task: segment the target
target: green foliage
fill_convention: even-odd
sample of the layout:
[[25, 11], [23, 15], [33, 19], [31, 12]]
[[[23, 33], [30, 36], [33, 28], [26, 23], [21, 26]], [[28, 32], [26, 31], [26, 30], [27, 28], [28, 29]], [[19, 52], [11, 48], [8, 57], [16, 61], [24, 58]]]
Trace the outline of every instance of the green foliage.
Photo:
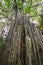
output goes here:
[[4, 24], [0, 22], [0, 27], [4, 26], [2, 25]]
[[43, 29], [43, 15], [41, 15], [39, 21], [40, 24], [39, 27], [42, 31]]
[[2, 0], [4, 1], [1, 0], [0, 3], [0, 11], [1, 9], [0, 14], [3, 15], [4, 17], [8, 17], [6, 16], [12, 11], [11, 2], [14, 0]]
[[[12, 9], [11, 3], [14, 2], [14, 5], [12, 4], [14, 6], [17, 5], [18, 8], [22, 9], [22, 11], [25, 15], [26, 14], [28, 13], [30, 16], [32, 12], [32, 15], [35, 14], [37, 15], [38, 13], [38, 9], [37, 11], [38, 6], [34, 5], [41, 2], [41, 0], [25, 0], [27, 1], [23, 3], [22, 0], [16, 0], [16, 3], [12, 0], [4, 0], [5, 4], [3, 6], [2, 4], [2, 0], [0, 3], [1, 10], [5, 12], [6, 13], [10, 12]], [[24, 6], [24, 4], [25, 4], [25, 5]]]
[[[0, 0], [0, 11], [1, 9], [0, 14], [1, 15], [5, 17], [9, 16], [7, 15], [13, 12], [12, 11], [16, 5], [19, 9], [21, 9], [23, 14], [29, 14], [29, 16], [31, 16], [35, 18], [38, 14], [40, 14], [39, 10], [37, 9], [41, 7], [39, 6], [42, 5], [41, 2], [43, 0], [26, 0], [26, 2], [24, 1], [23, 3], [23, 0], [16, 0], [16, 4], [14, 1], [15, 0], [5, 0], [1, 1], [3, 0]], [[5, 2], [3, 4], [3, 1]]]
[[8, 8], [10, 5], [10, 0], [5, 0], [5, 3]]
[[36, 2], [40, 2], [42, 0], [35, 0]]

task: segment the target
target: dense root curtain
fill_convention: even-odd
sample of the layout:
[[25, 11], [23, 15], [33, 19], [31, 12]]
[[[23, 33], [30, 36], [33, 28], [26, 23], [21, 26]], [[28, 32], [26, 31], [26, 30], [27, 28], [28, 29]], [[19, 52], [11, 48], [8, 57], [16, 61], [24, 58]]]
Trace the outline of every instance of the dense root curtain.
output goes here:
[[39, 46], [41, 46], [42, 50], [43, 48], [42, 44], [43, 46], [43, 38], [40, 30], [38, 30], [38, 28], [33, 24], [31, 22], [25, 14], [25, 16], [21, 15], [17, 15], [16, 18], [16, 19], [13, 23], [12, 21], [12, 25], [10, 29], [7, 37], [4, 43], [1, 48], [0, 59], [0, 65], [42, 65], [42, 62], [39, 50]]

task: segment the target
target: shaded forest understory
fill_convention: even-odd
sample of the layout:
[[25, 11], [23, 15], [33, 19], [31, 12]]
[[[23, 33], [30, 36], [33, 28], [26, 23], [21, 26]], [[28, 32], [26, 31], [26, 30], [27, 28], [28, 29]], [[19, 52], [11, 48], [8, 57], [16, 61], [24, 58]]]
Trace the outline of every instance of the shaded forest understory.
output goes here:
[[11, 22], [11, 26], [7, 37], [0, 49], [0, 65], [43, 65], [43, 37], [41, 32], [29, 19], [26, 15], [18, 15], [15, 17], [15, 21], [13, 22]]

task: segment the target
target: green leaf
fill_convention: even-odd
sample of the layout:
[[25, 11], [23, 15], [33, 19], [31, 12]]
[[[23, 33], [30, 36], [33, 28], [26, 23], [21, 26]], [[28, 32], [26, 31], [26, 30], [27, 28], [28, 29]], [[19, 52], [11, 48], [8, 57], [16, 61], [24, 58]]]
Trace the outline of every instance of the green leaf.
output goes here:
[[10, 5], [10, 0], [5, 0], [5, 3], [8, 8]]
[[0, 21], [0, 27], [4, 26], [3, 25]]
[[41, 0], [34, 0], [37, 2], [41, 2]]
[[29, 13], [30, 15], [31, 10], [30, 12], [30, 7], [28, 7], [25, 9], [26, 13]]

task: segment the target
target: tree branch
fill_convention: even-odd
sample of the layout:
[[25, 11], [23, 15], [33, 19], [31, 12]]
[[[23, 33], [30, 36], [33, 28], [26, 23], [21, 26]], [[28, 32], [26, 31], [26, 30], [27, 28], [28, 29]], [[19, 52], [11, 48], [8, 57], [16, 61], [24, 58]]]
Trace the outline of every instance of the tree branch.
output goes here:
[[39, 16], [43, 15], [43, 14], [40, 14], [36, 15], [30, 15], [29, 18]]
[[4, 14], [5, 13], [0, 12], [0, 15], [2, 15], [6, 17], [8, 16]]
[[35, 5], [30, 8], [32, 8], [43, 4], [43, 2], [39, 2], [41, 3], [38, 3]]

